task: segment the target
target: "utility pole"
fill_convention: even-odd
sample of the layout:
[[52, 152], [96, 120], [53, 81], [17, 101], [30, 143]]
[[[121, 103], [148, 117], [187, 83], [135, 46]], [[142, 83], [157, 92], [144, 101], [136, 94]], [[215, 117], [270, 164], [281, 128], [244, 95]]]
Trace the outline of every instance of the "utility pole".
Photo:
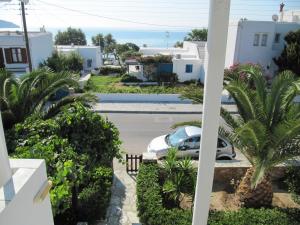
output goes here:
[[27, 28], [26, 20], [25, 9], [25, 1], [26, 3], [27, 4], [29, 0], [20, 0], [21, 4], [22, 19], [24, 31], [24, 33], [26, 48], [27, 58], [29, 67], [29, 71], [32, 72], [32, 66], [30, 50], [28, 35]]

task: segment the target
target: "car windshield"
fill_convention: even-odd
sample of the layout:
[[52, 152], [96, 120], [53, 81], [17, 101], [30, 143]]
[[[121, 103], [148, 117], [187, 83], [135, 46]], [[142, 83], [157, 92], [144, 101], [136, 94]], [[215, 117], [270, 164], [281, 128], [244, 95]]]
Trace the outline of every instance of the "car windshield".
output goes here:
[[178, 129], [174, 132], [173, 133], [166, 136], [166, 140], [168, 144], [172, 146], [176, 146], [183, 140], [187, 138], [188, 138], [188, 136], [186, 132], [184, 127]]

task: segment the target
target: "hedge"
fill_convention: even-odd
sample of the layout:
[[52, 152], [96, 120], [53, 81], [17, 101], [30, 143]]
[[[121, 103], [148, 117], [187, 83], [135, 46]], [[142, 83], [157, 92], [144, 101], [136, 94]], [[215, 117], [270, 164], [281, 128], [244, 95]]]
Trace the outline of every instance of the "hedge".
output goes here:
[[[161, 185], [159, 184], [160, 168], [155, 164], [142, 164], [139, 170], [139, 173], [137, 177], [137, 206], [141, 223], [148, 225], [192, 225], [192, 214], [190, 210], [172, 209], [167, 209], [163, 206], [162, 189]], [[209, 217], [208, 224], [211, 225], [300, 225], [300, 209], [279, 209], [275, 208], [271, 209], [249, 209], [243, 208], [238, 211], [211, 211]]]
[[102, 75], [117, 74], [122, 74], [126, 72], [126, 69], [121, 67], [103, 66], [105, 67], [101, 67], [100, 70], [100, 74]]
[[127, 83], [128, 82], [143, 82], [143, 80], [139, 79], [136, 77], [128, 74], [124, 74], [121, 78], [121, 82]]

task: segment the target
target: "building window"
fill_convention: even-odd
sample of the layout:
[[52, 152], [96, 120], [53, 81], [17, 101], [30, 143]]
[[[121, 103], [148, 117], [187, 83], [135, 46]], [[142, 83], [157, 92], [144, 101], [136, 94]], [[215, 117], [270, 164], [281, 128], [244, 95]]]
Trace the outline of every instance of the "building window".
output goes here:
[[256, 34], [255, 33], [254, 38], [253, 46], [258, 46], [259, 45], [260, 35], [261, 34]]
[[263, 34], [262, 37], [261, 46], [267, 46], [267, 44], [268, 34]]
[[88, 68], [92, 67], [92, 59], [88, 59], [87, 62], [87, 66]]
[[188, 73], [192, 73], [193, 71], [193, 65], [192, 64], [188, 64], [187, 63], [185, 72]]
[[26, 49], [24, 48], [9, 48], [5, 49], [5, 54], [6, 62], [7, 64], [20, 63], [27, 63], [27, 56]]
[[280, 42], [280, 38], [281, 34], [279, 33], [277, 33], [275, 34], [274, 43], [279, 43]]

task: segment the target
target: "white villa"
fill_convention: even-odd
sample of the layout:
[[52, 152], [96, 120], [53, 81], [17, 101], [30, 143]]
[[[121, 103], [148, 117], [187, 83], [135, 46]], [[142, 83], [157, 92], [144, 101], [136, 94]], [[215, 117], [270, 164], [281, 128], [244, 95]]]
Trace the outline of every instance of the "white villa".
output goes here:
[[284, 47], [285, 42], [284, 38], [289, 31], [300, 29], [300, 23], [292, 22], [261, 21], [255, 21], [241, 20], [237, 22], [230, 23], [228, 30], [227, 46], [225, 67], [229, 67], [236, 63], [257, 63], [263, 66], [267, 74], [267, 75], [271, 76], [277, 71], [277, 67], [273, 60], [274, 57], [278, 57], [281, 53]]
[[94, 69], [96, 68], [100, 68], [103, 64], [102, 54], [100, 46], [86, 46], [68, 45], [57, 45], [55, 47], [58, 52], [65, 54], [67, 54], [71, 52], [76, 52], [84, 59], [83, 70], [87, 72], [89, 72]]
[[[300, 21], [295, 19], [300, 17], [296, 16], [296, 12], [300, 13], [299, 11], [293, 11], [293, 21], [289, 22], [265, 21], [254, 21], [242, 20], [230, 23], [228, 27], [227, 45], [225, 67], [227, 68], [236, 63], [253, 63], [262, 65], [268, 76], [273, 76], [277, 72], [277, 67], [273, 61], [273, 57], [278, 57], [281, 53], [285, 45], [284, 37], [288, 32], [300, 29]], [[169, 55], [173, 56], [172, 62], [173, 66], [173, 70], [172, 72], [177, 74], [180, 82], [191, 80], [199, 80], [204, 83], [207, 49], [206, 42], [189, 42], [185, 41], [182, 48], [141, 48], [140, 51], [144, 57], [158, 55]], [[143, 65], [142, 65], [132, 61], [128, 63], [128, 72], [131, 74], [136, 76], [140, 79], [146, 80], [143, 74]], [[286, 18], [290, 18], [287, 14], [286, 12]]]
[[[17, 74], [22, 74], [29, 70], [29, 68], [26, 49], [24, 37], [24, 33], [17, 31], [0, 31], [0, 68], [4, 68]], [[52, 34], [47, 32], [28, 32], [31, 60], [33, 69], [38, 68], [40, 63], [47, 59], [52, 54], [53, 50], [53, 43]]]
[[[172, 72], [177, 74], [180, 82], [191, 80], [199, 80], [201, 74], [205, 73], [203, 68], [205, 52], [206, 42], [194, 42], [184, 41], [183, 48], [151, 48], [145, 47], [140, 49], [140, 51], [144, 57], [150, 56], [154, 56], [159, 54], [162, 55], [169, 55], [173, 56], [172, 63]], [[145, 80], [143, 72], [143, 65], [138, 64], [132, 60], [128, 65], [128, 72], [133, 75], [137, 76], [140, 79]]]

